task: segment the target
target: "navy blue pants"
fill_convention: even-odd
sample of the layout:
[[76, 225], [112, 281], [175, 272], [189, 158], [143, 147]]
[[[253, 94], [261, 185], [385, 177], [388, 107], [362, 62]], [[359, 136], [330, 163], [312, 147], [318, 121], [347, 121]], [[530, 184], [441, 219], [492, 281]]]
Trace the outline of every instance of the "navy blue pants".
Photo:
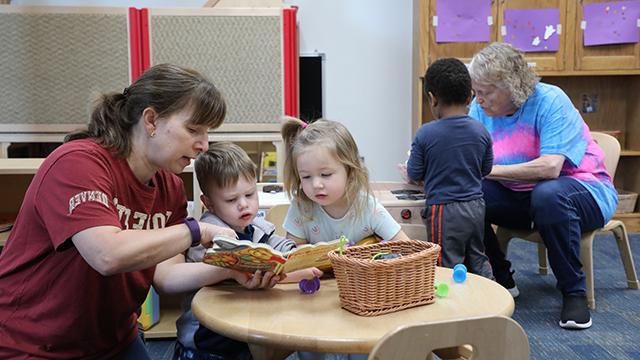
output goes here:
[[486, 207], [485, 224], [485, 249], [493, 269], [494, 275], [498, 281], [508, 276], [511, 265], [499, 247], [496, 236], [490, 224], [517, 229], [535, 229], [540, 233], [548, 252], [549, 263], [557, 280], [557, 287], [564, 294], [585, 294], [586, 285], [580, 257], [580, 241], [581, 233], [599, 228], [604, 225], [604, 220], [599, 206], [588, 190], [577, 181], [568, 177], [561, 177], [540, 182], [530, 192], [517, 192], [505, 187], [498, 182], [490, 180], [483, 180], [483, 190]]
[[113, 360], [151, 360], [146, 347], [144, 343], [144, 336], [142, 332], [134, 339], [135, 340], [119, 353], [113, 357]]

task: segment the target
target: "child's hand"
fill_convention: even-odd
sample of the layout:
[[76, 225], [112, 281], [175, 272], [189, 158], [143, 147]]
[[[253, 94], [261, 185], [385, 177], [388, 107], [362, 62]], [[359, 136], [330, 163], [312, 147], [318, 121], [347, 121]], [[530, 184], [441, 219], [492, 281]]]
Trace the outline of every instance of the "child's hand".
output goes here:
[[283, 275], [276, 275], [271, 272], [263, 272], [258, 270], [252, 274], [250, 273], [235, 271], [233, 277], [239, 284], [248, 289], [266, 289], [271, 288], [286, 277]]
[[418, 185], [422, 186], [423, 185], [423, 181], [415, 181], [411, 180], [408, 176], [406, 163], [402, 163], [397, 165], [398, 169], [399, 172], [403, 181], [407, 183], [407, 184]]
[[211, 224], [202, 222], [199, 222], [201, 237], [201, 242], [200, 244], [206, 248], [208, 248], [212, 246], [214, 236], [221, 234], [229, 237], [233, 239], [237, 238], [235, 231], [232, 229]]
[[324, 274], [322, 271], [314, 267], [314, 268], [303, 269], [286, 274], [286, 277], [280, 282], [285, 283], [296, 283], [304, 279], [311, 279], [315, 277], [320, 277]]
[[401, 163], [397, 165], [398, 170], [403, 181], [407, 183], [411, 183], [411, 181], [408, 176], [406, 163]]

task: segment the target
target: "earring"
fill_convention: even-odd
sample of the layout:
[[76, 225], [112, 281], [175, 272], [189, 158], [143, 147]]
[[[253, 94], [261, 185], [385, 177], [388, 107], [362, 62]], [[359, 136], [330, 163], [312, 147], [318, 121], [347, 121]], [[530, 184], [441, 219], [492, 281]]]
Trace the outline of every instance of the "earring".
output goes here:
[[148, 135], [152, 138], [155, 137], [156, 133], [154, 130], [153, 133], [152, 131], [150, 135]]

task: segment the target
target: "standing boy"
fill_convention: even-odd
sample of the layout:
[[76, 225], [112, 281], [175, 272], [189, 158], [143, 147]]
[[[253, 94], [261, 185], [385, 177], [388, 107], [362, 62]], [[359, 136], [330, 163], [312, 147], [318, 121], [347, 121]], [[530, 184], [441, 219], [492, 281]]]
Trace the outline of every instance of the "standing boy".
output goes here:
[[483, 177], [491, 172], [493, 156], [491, 137], [482, 124], [467, 116], [469, 103], [472, 97], [471, 79], [465, 64], [454, 58], [436, 60], [427, 70], [424, 79], [424, 90], [428, 97], [430, 109], [436, 120], [423, 125], [418, 131], [412, 145], [411, 152], [407, 165], [408, 178], [417, 182], [424, 182], [424, 190], [426, 197], [426, 206], [422, 214], [429, 240], [438, 244], [443, 248], [438, 260], [439, 265], [451, 268], [458, 263], [464, 263], [474, 273], [493, 279], [492, 270], [488, 259], [484, 252], [483, 240], [485, 209], [481, 183]]

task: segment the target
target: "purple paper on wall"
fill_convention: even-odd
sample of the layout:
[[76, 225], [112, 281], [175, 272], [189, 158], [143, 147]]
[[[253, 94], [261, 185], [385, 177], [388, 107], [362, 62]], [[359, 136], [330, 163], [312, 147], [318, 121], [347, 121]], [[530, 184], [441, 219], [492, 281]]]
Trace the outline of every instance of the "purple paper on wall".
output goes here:
[[637, 43], [639, 40], [639, 30], [637, 26], [638, 19], [640, 16], [640, 1], [635, 0], [633, 1], [624, 1], [584, 4], [584, 20], [587, 24], [581, 24], [584, 29], [584, 46], [611, 44], [632, 43]]
[[436, 5], [437, 25], [435, 25], [436, 42], [486, 42], [490, 41], [490, 26], [487, 19], [490, 15], [490, 6], [491, 0], [437, 0]]
[[504, 14], [505, 22], [505, 28], [504, 41], [525, 52], [557, 52], [559, 48], [558, 26], [560, 23], [560, 10], [557, 8], [546, 8], [544, 9], [528, 9], [506, 10]]

